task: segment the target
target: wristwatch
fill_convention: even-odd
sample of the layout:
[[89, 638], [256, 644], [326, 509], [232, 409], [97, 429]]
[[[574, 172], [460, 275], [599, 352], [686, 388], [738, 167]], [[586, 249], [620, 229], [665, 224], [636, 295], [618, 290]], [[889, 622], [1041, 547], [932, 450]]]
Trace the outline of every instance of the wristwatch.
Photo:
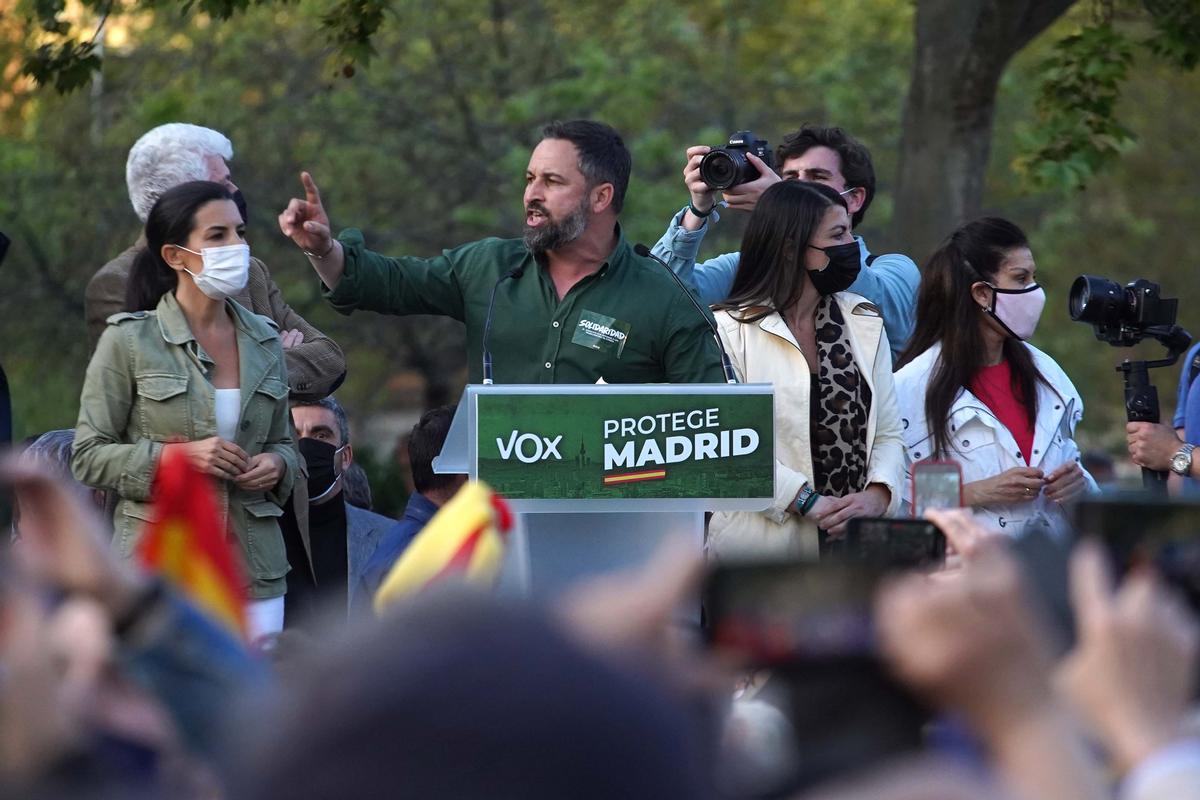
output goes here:
[[805, 516], [820, 496], [808, 483], [805, 483], [800, 490], [795, 501], [794, 506], [800, 516]]
[[1177, 474], [1185, 477], [1190, 475], [1193, 458], [1192, 453], [1196, 446], [1185, 442], [1180, 449], [1172, 458], [1170, 464], [1170, 469]]

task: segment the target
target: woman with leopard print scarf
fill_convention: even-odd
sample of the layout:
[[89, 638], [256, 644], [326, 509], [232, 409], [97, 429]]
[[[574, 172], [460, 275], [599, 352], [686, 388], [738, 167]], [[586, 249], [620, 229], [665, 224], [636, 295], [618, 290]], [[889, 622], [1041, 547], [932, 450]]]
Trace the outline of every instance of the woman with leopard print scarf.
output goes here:
[[844, 199], [833, 188], [817, 183], [790, 181], [773, 185], [761, 196], [744, 234], [739, 268], [729, 298], [714, 307], [720, 335], [742, 381], [774, 383], [775, 389], [775, 435], [776, 481], [774, 501], [764, 513], [716, 513], [709, 525], [708, 548], [711, 555], [790, 555], [812, 557], [843, 536], [849, 519], [890, 515], [898, 509], [905, 468], [900, 419], [894, 392], [889, 346], [878, 309], [863, 298], [845, 291], [856, 279], [861, 262]]

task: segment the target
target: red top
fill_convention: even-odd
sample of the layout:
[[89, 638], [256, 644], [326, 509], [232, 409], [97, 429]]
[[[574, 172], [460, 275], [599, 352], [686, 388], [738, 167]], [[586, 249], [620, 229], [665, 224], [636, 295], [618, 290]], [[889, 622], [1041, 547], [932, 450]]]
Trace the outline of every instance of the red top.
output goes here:
[[1035, 431], [1034, 425], [1031, 424], [1019, 388], [1013, 385], [1011, 367], [1005, 360], [996, 365], [983, 367], [972, 380], [968, 388], [983, 402], [1012, 434], [1027, 464], [1031, 463], [1031, 454]]

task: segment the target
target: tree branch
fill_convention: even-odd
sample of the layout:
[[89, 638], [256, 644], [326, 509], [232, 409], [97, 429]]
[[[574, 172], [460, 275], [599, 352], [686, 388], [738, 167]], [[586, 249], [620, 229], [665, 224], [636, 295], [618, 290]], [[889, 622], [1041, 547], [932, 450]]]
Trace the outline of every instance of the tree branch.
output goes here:
[[1078, 0], [1032, 0], [1025, 4], [1025, 9], [1014, 29], [1016, 47], [1014, 52], [1018, 51], [1063, 15]]

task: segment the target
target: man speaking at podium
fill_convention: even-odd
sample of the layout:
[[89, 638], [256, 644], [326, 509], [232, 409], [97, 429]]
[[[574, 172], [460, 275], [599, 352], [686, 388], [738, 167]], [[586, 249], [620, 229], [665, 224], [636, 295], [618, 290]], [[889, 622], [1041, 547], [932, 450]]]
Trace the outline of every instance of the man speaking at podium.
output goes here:
[[[720, 358], [708, 321], [663, 265], [636, 254], [617, 223], [631, 171], [631, 156], [616, 131], [602, 123], [580, 120], [546, 125], [526, 169], [524, 238], [518, 239], [489, 238], [447, 250], [435, 258], [387, 257], [368, 250], [358, 229], [346, 229], [335, 240], [316, 185], [309, 173], [302, 173], [306, 199], [292, 199], [279, 218], [281, 230], [304, 251], [325, 285], [325, 298], [342, 314], [362, 309], [392, 314], [441, 314], [466, 322], [471, 383], [490, 378], [499, 383], [643, 383], [724, 382]], [[484, 330], [491, 310], [491, 333]]]

